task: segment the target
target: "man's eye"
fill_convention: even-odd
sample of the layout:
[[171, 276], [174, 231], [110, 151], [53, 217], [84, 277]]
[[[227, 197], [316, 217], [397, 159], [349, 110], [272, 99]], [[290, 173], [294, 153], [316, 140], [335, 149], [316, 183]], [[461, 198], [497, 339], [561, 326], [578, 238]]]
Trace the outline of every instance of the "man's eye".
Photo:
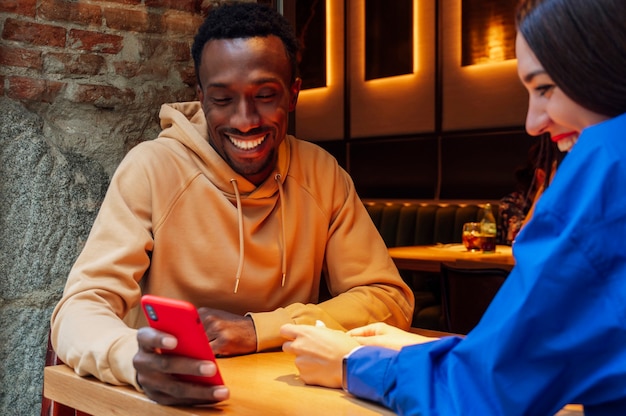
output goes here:
[[273, 99], [276, 95], [276, 93], [274, 92], [266, 92], [262, 93], [258, 93], [256, 96], [257, 99], [263, 100], [265, 101]]
[[254, 96], [257, 100], [265, 101], [269, 101], [275, 98], [276, 96], [276, 91], [274, 88], [270, 88], [264, 87], [266, 88], [259, 88]]
[[221, 105], [225, 105], [229, 103], [230, 103], [231, 99], [226, 97], [227, 98], [219, 97], [212, 97], [211, 100], [214, 104]]

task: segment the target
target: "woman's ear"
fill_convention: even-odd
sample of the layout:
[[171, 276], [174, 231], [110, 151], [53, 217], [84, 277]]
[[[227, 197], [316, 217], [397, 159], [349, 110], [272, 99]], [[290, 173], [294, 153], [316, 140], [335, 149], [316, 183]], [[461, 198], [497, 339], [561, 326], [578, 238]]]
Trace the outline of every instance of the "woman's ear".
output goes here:
[[544, 169], [540, 168], [536, 168], [535, 171], [535, 183], [539, 186], [543, 185], [545, 182], [546, 177], [546, 173]]

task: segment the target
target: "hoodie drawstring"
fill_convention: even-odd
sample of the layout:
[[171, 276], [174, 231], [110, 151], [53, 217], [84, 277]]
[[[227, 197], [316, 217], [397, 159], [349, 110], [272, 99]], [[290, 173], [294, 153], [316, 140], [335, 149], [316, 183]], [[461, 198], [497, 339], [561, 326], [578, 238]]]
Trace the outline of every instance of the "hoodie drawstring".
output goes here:
[[[244, 244], [243, 221], [243, 213], [241, 205], [241, 199], [236, 179], [231, 179], [230, 181], [233, 186], [236, 199], [238, 218], [239, 248], [239, 259], [238, 266], [235, 278], [236, 280], [234, 289], [234, 293], [237, 293], [242, 273], [244, 261]], [[277, 183], [279, 193], [281, 217], [281, 233], [282, 241], [280, 242], [281, 252], [281, 287], [284, 287], [286, 280], [287, 261], [286, 250], [285, 218], [284, 195], [283, 187], [281, 181], [281, 174], [277, 173], [274, 178]]]
[[281, 181], [281, 174], [277, 173], [275, 176], [275, 180], [277, 184], [279, 192], [280, 205], [281, 215], [281, 229], [282, 233], [281, 254], [281, 272], [282, 276], [281, 283], [281, 287], [284, 287], [286, 278], [286, 245], [285, 222], [285, 215], [283, 191], [283, 187]]
[[240, 280], [242, 272], [244, 260], [244, 245], [243, 222], [243, 213], [242, 211], [240, 194], [238, 188], [236, 179], [231, 179], [230, 181], [233, 186], [236, 198], [237, 211], [238, 215], [239, 246], [239, 261], [237, 270], [235, 278], [236, 278], [234, 293], [237, 293]]

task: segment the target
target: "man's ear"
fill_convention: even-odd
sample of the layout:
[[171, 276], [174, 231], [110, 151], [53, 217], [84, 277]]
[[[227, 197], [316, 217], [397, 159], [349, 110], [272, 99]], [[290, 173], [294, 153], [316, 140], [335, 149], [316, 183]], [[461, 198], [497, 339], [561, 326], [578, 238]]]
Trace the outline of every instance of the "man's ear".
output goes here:
[[201, 104], [202, 103], [204, 102], [204, 95], [202, 90], [199, 84], [196, 84], [196, 91], [198, 102], [199, 100]]
[[290, 88], [290, 96], [289, 111], [293, 111], [295, 110], [299, 94], [301, 87], [302, 80], [298, 76], [293, 83]]

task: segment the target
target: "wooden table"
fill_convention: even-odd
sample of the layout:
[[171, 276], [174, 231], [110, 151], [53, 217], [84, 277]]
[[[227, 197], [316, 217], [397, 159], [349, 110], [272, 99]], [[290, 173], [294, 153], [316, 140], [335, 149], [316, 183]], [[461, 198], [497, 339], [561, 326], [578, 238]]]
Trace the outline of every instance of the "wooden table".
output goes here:
[[512, 253], [512, 247], [504, 245], [497, 245], [495, 253], [470, 252], [461, 244], [440, 244], [436, 245], [410, 246], [389, 248], [389, 253], [395, 264], [398, 269], [431, 272], [439, 272], [441, 262], [456, 263], [457, 266], [465, 267], [469, 265], [479, 265], [487, 267], [501, 267], [509, 270], [514, 266], [515, 262]]
[[[226, 384], [231, 388], [231, 398], [221, 403], [210, 406], [184, 407], [163, 406], [155, 403], [130, 386], [113, 386], [99, 381], [92, 377], [81, 377], [75, 374], [73, 370], [64, 365], [49, 366], [44, 368], [44, 396], [51, 399], [95, 416], [126, 415], [173, 416], [232, 415], [316, 415], [395, 415], [390, 410], [372, 403], [358, 399], [340, 390], [306, 385], [298, 378], [293, 356], [282, 352], [268, 352], [229, 358], [218, 358], [218, 363]], [[567, 405], [554, 416], [583, 416], [583, 408], [579, 405]], [[411, 332], [426, 336], [437, 337], [452, 335], [444, 332], [412, 328]]]
[[230, 387], [231, 395], [229, 399], [213, 406], [177, 407], [158, 405], [130, 386], [114, 386], [103, 383], [92, 377], [80, 377], [65, 365], [49, 366], [44, 368], [44, 395], [51, 399], [95, 416], [116, 415], [184, 416], [197, 415], [305, 415], [395, 415], [390, 410], [372, 403], [358, 399], [338, 389], [333, 389], [305, 385], [298, 377], [293, 356], [282, 352], [268, 352], [228, 358], [219, 358], [218, 363], [225, 382]]

